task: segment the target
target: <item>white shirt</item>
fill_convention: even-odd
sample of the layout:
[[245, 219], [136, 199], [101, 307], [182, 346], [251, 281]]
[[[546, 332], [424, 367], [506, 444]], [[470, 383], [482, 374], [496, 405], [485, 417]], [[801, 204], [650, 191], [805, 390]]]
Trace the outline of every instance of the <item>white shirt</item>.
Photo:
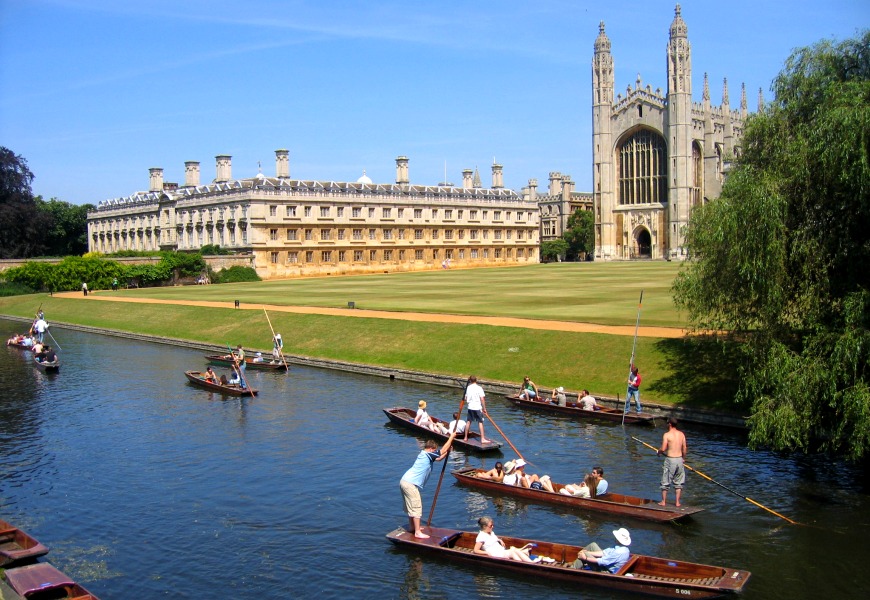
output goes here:
[[467, 425], [466, 421], [460, 419], [458, 422], [458, 426], [456, 420], [451, 421], [448, 428], [448, 432], [451, 433], [455, 430], [453, 429], [456, 428], [457, 434], [464, 434], [466, 429]]
[[485, 397], [484, 389], [476, 383], [472, 383], [467, 387], [466, 394], [466, 402], [467, 400], [469, 410], [482, 410], [482, 403]]

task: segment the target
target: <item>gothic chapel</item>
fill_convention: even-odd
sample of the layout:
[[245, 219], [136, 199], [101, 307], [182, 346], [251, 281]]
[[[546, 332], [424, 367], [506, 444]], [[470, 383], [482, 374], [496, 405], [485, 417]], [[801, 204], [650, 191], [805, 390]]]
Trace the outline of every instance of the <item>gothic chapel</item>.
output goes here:
[[[595, 44], [592, 68], [593, 100], [593, 200], [595, 215], [595, 255], [597, 260], [662, 259], [681, 259], [685, 257], [684, 236], [692, 207], [719, 196], [730, 159], [737, 154], [747, 111], [745, 85], [742, 91], [739, 111], [730, 108], [726, 78], [721, 106], [712, 106], [706, 73], [701, 104], [692, 101], [692, 63], [686, 25], [677, 4], [667, 47], [667, 92], [642, 86], [639, 75], [634, 86], [628, 85], [624, 94], [614, 94], [614, 64], [609, 40], [602, 21]], [[759, 89], [759, 106], [763, 103]]]

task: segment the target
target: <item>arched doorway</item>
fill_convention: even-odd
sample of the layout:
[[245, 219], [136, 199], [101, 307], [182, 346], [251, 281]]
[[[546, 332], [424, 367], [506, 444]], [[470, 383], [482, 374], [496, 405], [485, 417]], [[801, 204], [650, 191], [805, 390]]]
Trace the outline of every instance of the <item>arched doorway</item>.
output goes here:
[[631, 247], [631, 259], [647, 259], [652, 258], [651, 241], [651, 236], [649, 230], [644, 227], [640, 227], [633, 233], [633, 243]]

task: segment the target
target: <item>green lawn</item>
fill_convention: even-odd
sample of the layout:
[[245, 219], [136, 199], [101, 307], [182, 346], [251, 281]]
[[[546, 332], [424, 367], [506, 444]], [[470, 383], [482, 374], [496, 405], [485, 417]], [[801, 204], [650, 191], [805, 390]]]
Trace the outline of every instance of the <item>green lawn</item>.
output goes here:
[[[348, 300], [363, 308], [545, 318], [633, 325], [637, 315], [637, 296], [644, 289], [642, 324], [652, 324], [650, 314], [659, 315], [655, 325], [680, 325], [667, 291], [677, 267], [669, 263], [600, 263], [540, 265], [505, 269], [454, 270], [424, 273], [326, 278], [129, 291], [119, 293], [171, 299], [222, 300], [240, 299], [244, 303], [345, 307]], [[573, 392], [587, 387], [594, 394], [623, 397], [633, 337], [535, 330], [507, 327], [399, 321], [395, 320], [270, 312], [274, 328], [283, 334], [286, 353], [461, 376], [474, 373], [486, 379], [519, 382], [526, 373], [543, 387], [564, 386]], [[0, 314], [32, 317], [40, 303], [50, 320], [222, 344], [242, 344], [249, 348], [269, 349], [270, 331], [263, 311], [86, 301], [38, 295], [0, 298]], [[730, 409], [734, 388], [734, 357], [704, 340], [639, 338], [636, 355], [644, 380], [641, 396], [648, 401]]]
[[228, 301], [239, 300], [243, 303], [332, 307], [346, 307], [351, 300], [359, 308], [380, 310], [501, 316], [623, 325], [635, 323], [640, 292], [644, 293], [641, 320], [642, 325], [679, 327], [686, 324], [673, 307], [670, 290], [679, 263], [652, 261], [631, 263], [557, 263], [506, 268], [460, 269], [358, 276], [308, 278], [207, 286], [194, 286], [121, 291], [116, 293], [153, 298]]

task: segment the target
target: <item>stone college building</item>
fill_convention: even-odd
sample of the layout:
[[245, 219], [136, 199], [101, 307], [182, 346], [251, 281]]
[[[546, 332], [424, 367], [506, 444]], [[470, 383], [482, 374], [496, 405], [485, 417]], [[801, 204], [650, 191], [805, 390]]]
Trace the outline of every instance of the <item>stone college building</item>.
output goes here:
[[124, 250], [197, 250], [208, 244], [251, 255], [258, 274], [264, 278], [306, 275], [423, 270], [456, 266], [471, 267], [538, 263], [540, 241], [561, 236], [574, 209], [594, 210], [595, 260], [678, 259], [685, 257], [684, 236], [692, 208], [720, 194], [730, 159], [739, 153], [739, 142], [747, 112], [745, 86], [738, 110], [731, 110], [726, 79], [720, 106], [712, 106], [706, 73], [701, 103], [692, 102], [692, 66], [688, 30], [677, 4], [667, 47], [667, 91], [642, 85], [640, 77], [622, 93], [615, 93], [614, 62], [603, 21], [600, 25], [592, 60], [593, 192], [576, 192], [570, 176], [551, 171], [547, 191], [539, 196], [536, 178], [519, 194], [503, 187], [502, 165], [492, 164], [492, 186], [482, 187], [478, 171], [463, 170], [461, 187], [445, 182], [435, 185], [411, 185], [408, 157], [397, 157], [395, 183], [374, 183], [364, 174], [356, 182], [318, 181], [291, 178], [288, 150], [276, 150], [275, 177], [232, 178], [231, 156], [217, 155], [213, 182], [201, 185], [199, 161], [184, 163], [185, 185], [165, 182], [163, 168], [151, 168], [149, 191], [102, 202], [88, 216], [89, 250], [108, 253]]

